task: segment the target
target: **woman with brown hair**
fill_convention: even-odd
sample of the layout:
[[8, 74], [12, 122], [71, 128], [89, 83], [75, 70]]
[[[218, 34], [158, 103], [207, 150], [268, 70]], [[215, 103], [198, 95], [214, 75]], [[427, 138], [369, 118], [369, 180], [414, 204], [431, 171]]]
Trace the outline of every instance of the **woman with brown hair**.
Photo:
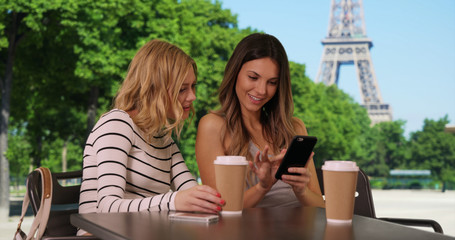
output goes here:
[[89, 135], [84, 151], [83, 164], [83, 181], [81, 187], [79, 213], [100, 212], [124, 212], [174, 210], [215, 213], [219, 212], [224, 201], [216, 190], [208, 186], [199, 186], [189, 171], [176, 144], [170, 136], [174, 133], [178, 138], [185, 119], [194, 113], [192, 102], [196, 99], [195, 92], [197, 69], [194, 60], [176, 46], [160, 40], [152, 40], [143, 46], [137, 53], [130, 64], [127, 75], [116, 96], [113, 109], [101, 117]]
[[196, 142], [196, 155], [202, 182], [212, 187], [216, 187], [213, 160], [220, 155], [237, 155], [246, 156], [250, 163], [244, 199], [244, 207], [272, 207], [308, 205], [317, 206], [324, 206], [322, 196], [316, 174], [314, 163], [311, 156], [305, 168], [299, 167], [288, 168], [288, 171], [299, 175], [283, 175], [282, 181], [274, 178], [275, 173], [293, 136], [298, 135], [308, 135], [304, 123], [299, 119], [293, 116], [293, 103], [288, 59], [285, 51], [279, 40], [272, 35], [256, 33], [248, 36], [239, 42], [227, 64], [223, 80], [219, 89], [220, 109], [212, 112], [203, 117], [199, 123]]

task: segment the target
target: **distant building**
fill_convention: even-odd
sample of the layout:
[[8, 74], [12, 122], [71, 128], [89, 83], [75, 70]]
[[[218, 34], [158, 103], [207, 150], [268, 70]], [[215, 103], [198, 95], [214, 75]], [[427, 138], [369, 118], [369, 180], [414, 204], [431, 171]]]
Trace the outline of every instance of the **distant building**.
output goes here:
[[402, 170], [396, 169], [398, 170], [390, 170], [390, 175], [393, 176], [431, 176], [431, 171], [429, 170]]
[[455, 125], [451, 125], [447, 124], [445, 127], [445, 132], [452, 133], [454, 133], [455, 135]]
[[415, 189], [427, 188], [434, 184], [432, 184], [433, 180], [431, 176], [431, 170], [426, 170], [428, 169], [423, 170], [407, 169], [395, 169], [390, 171], [390, 176], [387, 180], [390, 188], [408, 189], [406, 188]]

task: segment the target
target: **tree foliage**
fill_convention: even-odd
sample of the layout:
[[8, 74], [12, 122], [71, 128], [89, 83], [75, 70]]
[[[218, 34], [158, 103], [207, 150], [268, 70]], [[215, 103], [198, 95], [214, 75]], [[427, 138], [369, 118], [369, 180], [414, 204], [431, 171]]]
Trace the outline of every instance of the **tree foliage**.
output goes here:
[[[13, 57], [10, 121], [6, 156], [10, 163], [10, 173], [15, 176], [26, 175], [31, 166], [45, 165], [56, 171], [62, 170], [62, 152], [67, 149], [68, 170], [81, 168], [83, 148], [87, 134], [97, 117], [110, 108], [114, 96], [127, 70], [129, 62], [140, 47], [151, 39], [159, 38], [178, 45], [196, 60], [198, 66], [197, 99], [195, 103], [196, 115], [186, 125], [178, 143], [192, 174], [198, 175], [194, 150], [196, 129], [199, 119], [209, 111], [217, 108], [217, 89], [222, 79], [225, 65], [234, 48], [243, 37], [259, 30], [248, 28], [239, 30], [236, 17], [218, 1], [200, 0], [102, 0], [98, 1], [62, 0], [10, 1], [0, 0], [0, 74], [2, 82], [2, 102], [7, 97], [3, 94], [7, 63]], [[337, 87], [314, 83], [305, 73], [305, 65], [290, 62], [295, 115], [305, 122], [310, 135], [317, 136], [319, 140], [315, 150], [315, 159], [317, 167], [329, 159], [355, 160], [369, 175], [386, 176], [391, 168], [429, 168], [441, 181], [454, 181], [455, 161], [454, 135], [443, 131], [444, 125], [449, 122], [448, 117], [438, 120], [425, 120], [424, 129], [413, 134], [408, 141], [404, 136], [404, 122], [400, 120], [371, 126], [366, 110]], [[19, 40], [14, 43], [14, 55], [10, 55], [7, 48], [13, 45], [9, 37], [15, 26]]]
[[356, 160], [363, 169], [364, 171], [373, 176], [388, 176], [388, 174], [391, 169], [403, 168], [407, 167], [404, 163], [406, 158], [408, 157], [407, 152], [407, 143], [404, 134], [404, 122], [400, 120], [390, 122], [384, 122], [377, 124], [371, 128], [367, 128], [364, 134], [362, 134], [359, 138], [358, 146], [352, 156], [352, 159]]
[[349, 96], [335, 86], [328, 87], [322, 84], [316, 84], [309, 79], [305, 74], [305, 66], [297, 63], [290, 63], [291, 71], [292, 85], [294, 101], [295, 115], [304, 121], [307, 127], [309, 135], [318, 136], [318, 142], [315, 149], [315, 154], [314, 158], [317, 166], [320, 166], [324, 160], [337, 159], [349, 159], [355, 149], [352, 147], [358, 144], [359, 138], [369, 127], [370, 121], [365, 110]]
[[437, 177], [440, 180], [444, 182], [449, 182], [455, 185], [455, 134], [445, 132], [444, 129], [449, 122], [448, 115], [438, 120], [425, 119], [423, 129], [412, 134], [409, 143], [409, 148], [411, 152], [410, 157], [407, 162], [407, 165], [413, 168], [420, 169], [429, 169], [432, 171], [432, 175]]

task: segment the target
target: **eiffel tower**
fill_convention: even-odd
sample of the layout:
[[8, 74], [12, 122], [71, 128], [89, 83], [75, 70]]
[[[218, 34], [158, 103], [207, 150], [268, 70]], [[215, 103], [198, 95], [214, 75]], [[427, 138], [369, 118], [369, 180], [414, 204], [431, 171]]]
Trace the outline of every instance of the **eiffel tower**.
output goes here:
[[316, 82], [322, 82], [327, 85], [338, 84], [339, 70], [340, 66], [344, 64], [354, 64], [356, 69], [359, 86], [363, 103], [362, 106], [366, 108], [373, 125], [377, 123], [392, 120], [392, 110], [389, 104], [383, 103], [380, 91], [377, 82], [370, 53], [370, 49], [373, 45], [372, 40], [366, 37], [366, 33], [363, 12], [362, 0], [332, 0], [327, 37], [321, 41], [324, 47]]

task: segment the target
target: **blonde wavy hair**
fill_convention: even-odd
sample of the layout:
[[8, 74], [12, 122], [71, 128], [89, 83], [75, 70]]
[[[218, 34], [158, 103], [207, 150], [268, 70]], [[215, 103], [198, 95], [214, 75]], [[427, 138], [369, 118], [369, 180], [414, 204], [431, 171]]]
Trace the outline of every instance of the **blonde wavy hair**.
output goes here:
[[218, 91], [221, 108], [213, 113], [217, 114], [225, 118], [226, 123], [226, 127], [221, 134], [221, 139], [225, 139], [226, 134], [229, 133], [231, 137], [231, 143], [227, 150], [226, 154], [246, 156], [248, 160], [253, 160], [248, 152], [249, 142], [251, 138], [243, 123], [239, 100], [236, 94], [235, 89], [238, 75], [244, 63], [252, 60], [269, 57], [277, 62], [279, 69], [279, 82], [277, 91], [271, 100], [265, 104], [261, 112], [260, 120], [263, 127], [263, 134], [266, 140], [273, 148], [276, 151], [282, 148], [287, 148], [291, 139], [296, 133], [293, 123], [293, 101], [292, 97], [289, 64], [285, 50], [281, 43], [274, 36], [260, 33], [256, 33], [248, 36], [241, 40], [235, 49], [226, 66], [223, 80]]
[[[126, 111], [136, 110], [138, 112], [132, 118], [135, 123], [145, 134], [146, 139], [149, 141], [155, 136], [163, 136], [171, 138], [173, 131], [178, 139], [184, 122], [183, 115], [183, 108], [178, 100], [179, 91], [189, 71], [194, 71], [195, 76], [197, 76], [197, 67], [195, 61], [177, 46], [161, 40], [152, 40], [147, 43], [136, 53], [129, 66], [127, 75], [116, 95], [113, 107], [119, 109]], [[168, 111], [172, 111], [174, 116], [171, 120], [167, 115]], [[191, 115], [194, 116], [194, 109], [191, 105]]]

